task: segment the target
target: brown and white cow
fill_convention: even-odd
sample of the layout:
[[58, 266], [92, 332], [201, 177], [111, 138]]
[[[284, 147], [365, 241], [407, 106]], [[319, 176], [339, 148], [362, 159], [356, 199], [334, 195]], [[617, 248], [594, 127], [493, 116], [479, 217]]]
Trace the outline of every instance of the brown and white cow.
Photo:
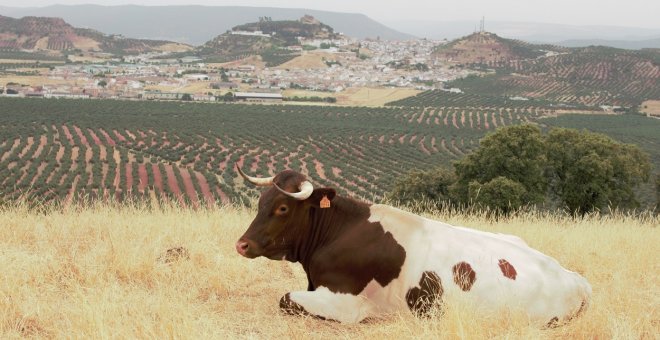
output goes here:
[[315, 188], [302, 174], [288, 169], [271, 178], [249, 177], [238, 168], [239, 173], [248, 181], [256, 185], [269, 187], [260, 197], [257, 215], [245, 233], [236, 244], [237, 253], [249, 258], [263, 257], [301, 263], [308, 279], [308, 290], [287, 293], [280, 301], [280, 307], [290, 314], [306, 314], [347, 323], [359, 322], [368, 317], [408, 309], [418, 315], [426, 315], [432, 306], [451, 294], [471, 300], [481, 307], [495, 311], [505, 307], [522, 308], [534, 322], [555, 324], [571, 319], [585, 309], [591, 297], [591, 286], [582, 276], [561, 267], [557, 261], [531, 248], [518, 237], [485, 232], [454, 226], [425, 218], [385, 205], [364, 203], [350, 198], [339, 197], [332, 188]]

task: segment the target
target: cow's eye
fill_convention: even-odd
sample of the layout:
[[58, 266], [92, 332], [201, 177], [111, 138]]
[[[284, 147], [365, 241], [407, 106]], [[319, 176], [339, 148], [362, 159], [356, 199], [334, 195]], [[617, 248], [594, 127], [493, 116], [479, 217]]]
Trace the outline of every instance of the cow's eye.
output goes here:
[[286, 205], [282, 205], [277, 209], [277, 213], [280, 215], [282, 215], [288, 212], [288, 207]]

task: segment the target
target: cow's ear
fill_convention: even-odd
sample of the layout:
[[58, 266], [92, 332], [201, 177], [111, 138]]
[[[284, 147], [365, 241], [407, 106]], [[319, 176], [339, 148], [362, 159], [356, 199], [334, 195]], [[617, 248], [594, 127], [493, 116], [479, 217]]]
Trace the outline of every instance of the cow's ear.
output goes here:
[[315, 207], [320, 208], [327, 208], [331, 207], [331, 202], [336, 195], [336, 191], [331, 188], [319, 188], [314, 190], [312, 194], [306, 201], [309, 204]]

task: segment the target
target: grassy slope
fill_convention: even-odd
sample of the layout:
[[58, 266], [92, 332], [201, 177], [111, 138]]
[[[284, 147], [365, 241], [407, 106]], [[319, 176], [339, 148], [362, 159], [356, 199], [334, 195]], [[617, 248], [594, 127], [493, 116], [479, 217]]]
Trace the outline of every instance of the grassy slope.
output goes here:
[[[591, 307], [583, 317], [566, 326], [549, 330], [540, 330], [529, 326], [521, 316], [506, 313], [476, 320], [469, 308], [447, 305], [443, 316], [428, 320], [415, 318], [406, 313], [352, 326], [282, 315], [278, 310], [278, 299], [288, 291], [306, 289], [306, 280], [299, 265], [261, 259], [247, 260], [236, 254], [233, 244], [250, 222], [254, 212], [245, 209], [227, 208], [192, 211], [178, 208], [147, 209], [99, 206], [92, 208], [71, 208], [65, 211], [54, 209], [38, 215], [18, 207], [0, 210], [0, 261], [3, 273], [0, 282], [0, 338], [34, 335], [49, 337], [97, 338], [329, 338], [515, 338], [651, 338], [658, 333], [659, 303], [657, 283], [660, 279], [658, 219], [644, 220], [623, 217], [589, 218], [579, 221], [564, 218], [529, 215], [492, 223], [480, 217], [435, 215], [437, 219], [486, 230], [512, 233], [521, 236], [532, 246], [554, 257], [567, 268], [582, 273], [593, 285], [594, 295]], [[171, 247], [186, 247], [191, 259], [165, 264], [157, 259]]]

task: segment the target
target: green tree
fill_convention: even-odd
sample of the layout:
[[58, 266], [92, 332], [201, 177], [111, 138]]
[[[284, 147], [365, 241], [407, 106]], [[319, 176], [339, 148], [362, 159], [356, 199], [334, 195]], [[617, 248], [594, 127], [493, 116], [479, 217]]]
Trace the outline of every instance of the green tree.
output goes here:
[[571, 129], [556, 128], [550, 131], [546, 138], [548, 165], [548, 173], [551, 191], [569, 211], [583, 215], [596, 209], [603, 209], [609, 206], [620, 208], [635, 208], [640, 206], [635, 196], [634, 187], [648, 180], [651, 167], [648, 155], [643, 152], [635, 145], [618, 143], [605, 135]]
[[107, 82], [104, 80], [102, 80], [98, 82], [98, 86], [100, 86], [104, 88], [107, 86]]
[[499, 176], [484, 184], [474, 181], [468, 185], [470, 201], [478, 206], [491, 208], [497, 214], [507, 214], [520, 208], [526, 203], [522, 198], [527, 196], [527, 191], [521, 183], [502, 176]]
[[401, 204], [410, 206], [416, 202], [425, 201], [432, 201], [438, 203], [445, 202], [449, 202], [451, 198], [449, 190], [450, 186], [455, 182], [456, 178], [452, 171], [444, 168], [440, 167], [426, 171], [415, 170], [410, 171], [407, 175], [402, 177], [397, 180], [392, 190], [386, 194], [386, 199]]
[[[546, 193], [547, 183], [544, 172], [546, 162], [544, 141], [539, 128], [531, 125], [518, 125], [499, 129], [495, 132], [488, 135], [481, 140], [479, 148], [454, 164], [457, 181], [451, 191], [460, 202], [466, 204], [470, 203], [470, 184], [474, 182], [479, 183], [488, 183], [499, 177], [505, 177], [520, 184], [525, 189], [520, 198], [521, 202], [535, 204], [544, 202]], [[492, 185], [503, 184], [500, 179]]]
[[181, 98], [181, 100], [186, 101], [192, 101], [192, 96], [190, 94], [186, 93], [184, 93]]
[[223, 99], [226, 102], [230, 102], [234, 101], [234, 94], [232, 92], [228, 92], [224, 94]]

